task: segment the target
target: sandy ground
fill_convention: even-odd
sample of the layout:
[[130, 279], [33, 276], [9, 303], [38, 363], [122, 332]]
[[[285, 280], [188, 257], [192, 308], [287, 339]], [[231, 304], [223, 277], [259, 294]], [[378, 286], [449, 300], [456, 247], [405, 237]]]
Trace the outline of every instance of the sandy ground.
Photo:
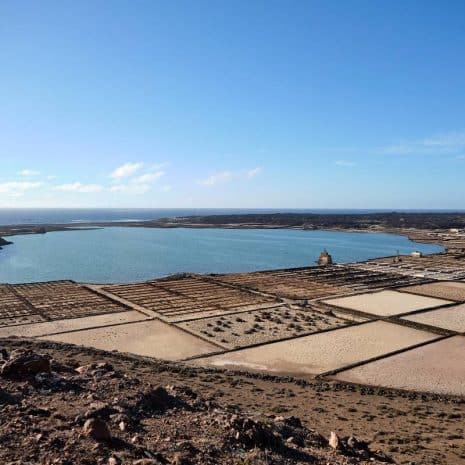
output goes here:
[[195, 334], [199, 334], [219, 344], [229, 348], [241, 347], [285, 338], [349, 325], [352, 323], [344, 319], [303, 308], [299, 309], [284, 307], [277, 307], [271, 309], [205, 319], [181, 323], [179, 326]]
[[465, 304], [461, 304], [456, 306], [429, 311], [401, 318], [403, 319], [449, 330], [461, 333], [465, 333]]
[[46, 322], [9, 327], [0, 328], [0, 337], [18, 336], [29, 337], [41, 336], [49, 334], [72, 331], [103, 326], [140, 321], [147, 319], [145, 315], [135, 311], [126, 311], [126, 312], [107, 314], [73, 319], [69, 319]]
[[314, 375], [341, 368], [365, 360], [437, 338], [434, 334], [386, 322], [371, 322], [364, 324], [299, 338], [236, 351], [193, 361], [194, 365], [203, 365], [266, 372], [297, 375]]
[[55, 341], [60, 341], [75, 344], [83, 344], [87, 346], [105, 350], [116, 350], [122, 352], [126, 352], [168, 360], [178, 360], [197, 355], [218, 351], [217, 347], [165, 323], [157, 320], [151, 320], [128, 324], [59, 334], [52, 336], [47, 336], [40, 338]]
[[465, 395], [465, 336], [456, 336], [445, 339], [377, 361], [339, 373], [335, 378], [339, 380], [374, 385], [381, 385], [401, 389], [432, 392], [440, 394]]
[[450, 282], [440, 282], [414, 286], [409, 286], [398, 290], [409, 292], [416, 294], [463, 302], [465, 299], [465, 282], [456, 282], [452, 281]]
[[379, 292], [363, 294], [340, 298], [326, 300], [323, 302], [330, 305], [380, 316], [385, 316], [398, 315], [424, 309], [432, 308], [451, 303], [450, 301], [428, 297], [420, 296], [388, 290]]

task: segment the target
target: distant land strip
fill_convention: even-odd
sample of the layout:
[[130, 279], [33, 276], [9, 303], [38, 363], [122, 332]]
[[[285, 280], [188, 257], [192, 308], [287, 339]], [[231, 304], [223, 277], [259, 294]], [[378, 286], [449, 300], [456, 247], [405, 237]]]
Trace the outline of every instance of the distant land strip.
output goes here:
[[216, 228], [239, 229], [263, 229], [328, 230], [362, 232], [379, 232], [392, 233], [406, 236], [415, 241], [445, 245], [450, 245], [447, 240], [429, 232], [448, 231], [452, 229], [465, 229], [465, 213], [437, 212], [433, 213], [421, 212], [383, 212], [381, 213], [348, 214], [333, 213], [282, 213], [248, 214], [214, 215], [162, 218], [154, 220], [134, 221], [89, 222], [81, 223], [77, 226], [70, 224], [25, 224], [0, 226], [0, 247], [9, 243], [3, 237], [26, 234], [41, 234], [54, 231], [64, 231], [88, 229], [94, 229], [102, 227], [133, 227], [156, 228]]

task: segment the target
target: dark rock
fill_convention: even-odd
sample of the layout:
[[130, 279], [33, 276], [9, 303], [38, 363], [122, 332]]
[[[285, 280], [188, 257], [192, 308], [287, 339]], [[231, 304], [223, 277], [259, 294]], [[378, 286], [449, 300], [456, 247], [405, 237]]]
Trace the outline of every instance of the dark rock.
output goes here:
[[249, 449], [256, 447], [266, 449], [275, 449], [283, 444], [280, 435], [275, 435], [272, 428], [268, 425], [260, 421], [256, 421], [250, 418], [236, 415], [232, 415], [227, 424], [230, 428], [230, 434], [228, 439], [240, 444]]
[[10, 359], [4, 363], [1, 369], [1, 375], [5, 377], [20, 378], [26, 376], [33, 376], [39, 373], [50, 373], [50, 359], [46, 356], [29, 351], [19, 353], [15, 351], [10, 354]]
[[96, 418], [91, 418], [85, 422], [83, 428], [83, 432], [86, 436], [91, 437], [97, 441], [107, 441], [111, 440], [111, 434], [106, 422], [100, 419]]
[[136, 409], [147, 413], [154, 412], [163, 412], [171, 408], [175, 407], [178, 403], [175, 397], [169, 394], [165, 388], [161, 387], [156, 388], [145, 392], [140, 396], [140, 398], [136, 405]]

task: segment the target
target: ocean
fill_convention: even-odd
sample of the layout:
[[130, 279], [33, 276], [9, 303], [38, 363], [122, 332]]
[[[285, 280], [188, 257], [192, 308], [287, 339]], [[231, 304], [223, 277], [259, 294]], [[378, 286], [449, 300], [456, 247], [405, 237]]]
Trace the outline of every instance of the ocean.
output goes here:
[[[4, 208], [0, 208], [0, 225], [23, 224], [40, 224], [53, 223], [62, 224], [66, 223], [99, 222], [142, 220], [149, 220], [168, 217], [198, 215], [260, 213], [294, 212], [301, 213], [346, 213], [350, 214], [363, 213], [388, 212], [395, 210], [383, 209], [279, 209], [208, 209], [179, 209], [141, 208], [108, 208], [76, 209], [64, 208], [50, 209]], [[421, 210], [402, 210], [412, 212]], [[447, 212], [447, 210], [435, 210], [437, 211]]]

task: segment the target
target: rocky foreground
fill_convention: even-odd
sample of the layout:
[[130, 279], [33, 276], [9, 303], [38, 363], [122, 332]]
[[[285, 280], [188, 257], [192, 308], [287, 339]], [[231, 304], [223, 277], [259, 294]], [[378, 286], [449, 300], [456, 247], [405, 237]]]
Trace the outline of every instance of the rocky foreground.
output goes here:
[[58, 357], [17, 343], [12, 346], [6, 343], [1, 350], [0, 433], [0, 464], [116, 465], [121, 464], [143, 465], [168, 464], [186, 465], [231, 464], [334, 464], [393, 463], [390, 459], [379, 451], [372, 451], [368, 444], [353, 437], [340, 437], [333, 432], [328, 438], [303, 425], [299, 419], [292, 416], [248, 414], [237, 408], [226, 407], [212, 398], [206, 398], [186, 384], [163, 385], [154, 375], [152, 385], [143, 381], [136, 368], [120, 369], [103, 359], [92, 363], [68, 356]]
[[330, 465], [395, 463], [404, 465], [460, 465], [465, 461], [465, 439], [463, 425], [465, 411], [463, 399], [343, 384], [321, 380], [303, 380], [191, 367], [123, 354], [58, 343], [17, 338], [0, 339], [0, 464], [32, 465], [67, 464], [141, 465], [160, 464], [216, 464], [251, 465], [308, 463]]

